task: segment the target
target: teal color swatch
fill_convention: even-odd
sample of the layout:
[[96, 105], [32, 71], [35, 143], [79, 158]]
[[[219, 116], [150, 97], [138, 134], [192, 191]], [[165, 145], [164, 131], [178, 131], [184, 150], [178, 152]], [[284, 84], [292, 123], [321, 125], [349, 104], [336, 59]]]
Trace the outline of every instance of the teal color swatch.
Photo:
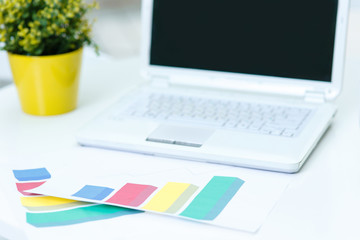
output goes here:
[[238, 191], [245, 181], [235, 177], [230, 177], [214, 176], [198, 195], [194, 199], [188, 206], [179, 216], [183, 216], [200, 220], [214, 220], [222, 211]]
[[28, 223], [36, 227], [49, 227], [69, 225], [74, 224], [87, 222], [91, 221], [107, 219], [116, 217], [126, 215], [141, 213], [142, 211], [118, 207], [107, 205], [95, 205], [83, 207], [63, 211], [40, 213], [36, 213], [26, 212], [26, 218]]

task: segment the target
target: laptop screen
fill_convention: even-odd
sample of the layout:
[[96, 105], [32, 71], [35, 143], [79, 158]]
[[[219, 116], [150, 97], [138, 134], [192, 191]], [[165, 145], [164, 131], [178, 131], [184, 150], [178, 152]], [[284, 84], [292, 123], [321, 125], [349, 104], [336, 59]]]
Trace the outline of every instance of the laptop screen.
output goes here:
[[338, 0], [154, 0], [150, 60], [151, 65], [186, 68], [271, 76], [331, 82], [331, 79]]

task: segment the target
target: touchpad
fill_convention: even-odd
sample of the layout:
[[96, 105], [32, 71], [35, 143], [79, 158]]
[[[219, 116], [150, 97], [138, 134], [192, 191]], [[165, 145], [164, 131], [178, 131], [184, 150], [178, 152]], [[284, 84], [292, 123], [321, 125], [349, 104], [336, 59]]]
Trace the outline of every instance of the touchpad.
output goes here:
[[155, 142], [170, 144], [180, 145], [192, 147], [201, 147], [208, 138], [213, 134], [214, 130], [201, 128], [189, 127], [180, 126], [172, 125], [161, 125], [156, 129], [147, 137], [146, 141], [150, 141]]

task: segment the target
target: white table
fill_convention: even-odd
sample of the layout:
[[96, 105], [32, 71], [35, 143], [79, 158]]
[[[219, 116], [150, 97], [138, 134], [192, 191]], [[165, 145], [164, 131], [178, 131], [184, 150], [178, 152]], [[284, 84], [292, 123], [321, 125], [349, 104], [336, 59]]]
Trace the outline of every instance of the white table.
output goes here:
[[[352, 10], [350, 20], [346, 60], [344, 89], [337, 101], [339, 106], [338, 114], [333, 124], [300, 172], [296, 174], [289, 187], [259, 232], [252, 234], [224, 229], [160, 216], [146, 216], [143, 221], [151, 226], [145, 231], [135, 231], [129, 227], [128, 239], [181, 239], [185, 238], [216, 239], [319, 239], [360, 239], [359, 223], [360, 209], [360, 135], [359, 122], [360, 98], [360, 30], [360, 10]], [[26, 161], [27, 156], [47, 152], [56, 152], [76, 146], [76, 142], [73, 135], [74, 131], [107, 106], [114, 102], [123, 93], [128, 89], [143, 81], [139, 74], [139, 58], [120, 60], [108, 60], [87, 54], [83, 64], [79, 103], [78, 109], [68, 114], [51, 117], [37, 117], [26, 115], [21, 111], [15, 87], [11, 86], [0, 89], [0, 167], [9, 163], [9, 159], [18, 159], [19, 162]], [[0, 76], [5, 75], [4, 70], [7, 66], [5, 57], [3, 52], [0, 56]], [[0, 219], [6, 221], [8, 212], [1, 212]]]

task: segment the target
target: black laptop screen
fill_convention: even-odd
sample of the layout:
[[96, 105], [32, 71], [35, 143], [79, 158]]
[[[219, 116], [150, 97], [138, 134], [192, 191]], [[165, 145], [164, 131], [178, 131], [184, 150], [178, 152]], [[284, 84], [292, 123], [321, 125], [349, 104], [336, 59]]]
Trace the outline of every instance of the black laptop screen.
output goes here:
[[331, 81], [338, 0], [154, 0], [150, 60], [151, 65], [165, 66], [251, 74], [325, 81]]

